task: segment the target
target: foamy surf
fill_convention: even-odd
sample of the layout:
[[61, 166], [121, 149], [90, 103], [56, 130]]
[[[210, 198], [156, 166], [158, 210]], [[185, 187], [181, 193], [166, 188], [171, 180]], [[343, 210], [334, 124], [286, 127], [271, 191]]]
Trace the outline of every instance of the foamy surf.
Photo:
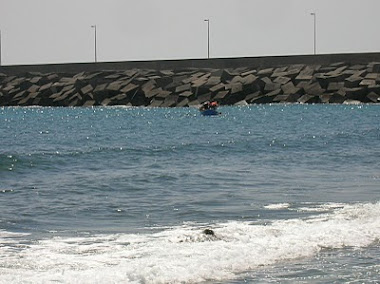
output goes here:
[[22, 234], [9, 243], [10, 232], [0, 231], [0, 283], [19, 283], [23, 282], [40, 283], [52, 281], [70, 283], [103, 283], [107, 282], [148, 283], [196, 283], [204, 281], [225, 281], [236, 278], [239, 273], [253, 270], [264, 265], [269, 265], [310, 258], [326, 248], [335, 250], [346, 247], [362, 248], [372, 245], [377, 245], [380, 238], [380, 202], [349, 205], [342, 204], [339, 208], [329, 205], [324, 207], [332, 208], [332, 212], [316, 215], [308, 218], [270, 221], [265, 225], [249, 222], [234, 221], [209, 225], [215, 234], [207, 235], [203, 233], [205, 224], [188, 224], [163, 230], [157, 233], [145, 234], [127, 234], [105, 235], [76, 238], [58, 237], [36, 241], [26, 245]]

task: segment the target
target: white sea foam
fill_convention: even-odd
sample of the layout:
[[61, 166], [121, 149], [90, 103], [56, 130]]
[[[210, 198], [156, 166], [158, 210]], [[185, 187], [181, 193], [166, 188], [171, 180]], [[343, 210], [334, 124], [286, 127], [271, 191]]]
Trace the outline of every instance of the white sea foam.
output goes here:
[[263, 207], [270, 210], [276, 210], [285, 209], [289, 207], [291, 205], [288, 203], [277, 203], [273, 204], [270, 204]]
[[[69, 283], [176, 283], [180, 282], [195, 283], [207, 280], [226, 280], [235, 278], [238, 273], [251, 270], [261, 266], [297, 259], [311, 257], [324, 248], [337, 249], [347, 246], [354, 247], [366, 247], [380, 240], [380, 202], [372, 204], [345, 205], [330, 212], [305, 219], [278, 220], [266, 225], [258, 225], [251, 222], [234, 221], [212, 225], [215, 235], [202, 234], [205, 225], [189, 224], [149, 234], [128, 234], [106, 235], [77, 238], [58, 237], [42, 240], [21, 249], [14, 250], [14, 244], [2, 243], [0, 247], [0, 283], [20, 283], [25, 281], [33, 283], [41, 283], [53, 281]], [[0, 231], [0, 241], [10, 236], [7, 232]]]

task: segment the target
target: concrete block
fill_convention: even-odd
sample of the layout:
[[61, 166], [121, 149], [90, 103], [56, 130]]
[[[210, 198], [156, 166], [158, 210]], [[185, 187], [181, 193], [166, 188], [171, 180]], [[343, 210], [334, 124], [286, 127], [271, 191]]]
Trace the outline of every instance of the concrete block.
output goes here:
[[180, 100], [178, 104], [177, 102], [177, 107], [188, 107], [189, 105], [189, 99], [187, 98], [183, 98], [185, 99]]
[[327, 91], [336, 91], [344, 88], [344, 81], [340, 82], [330, 82], [328, 85]]
[[331, 63], [330, 66], [334, 67], [338, 67], [336, 68], [341, 67], [347, 65], [345, 62], [334, 62], [336, 63]]
[[318, 96], [324, 93], [325, 90], [322, 88], [318, 82], [315, 82], [305, 86], [304, 89], [305, 93], [311, 95]]
[[365, 87], [358, 87], [356, 88], [345, 88], [344, 90], [346, 94], [346, 98], [348, 99], [355, 100], [364, 101], [367, 94], [367, 91]]
[[371, 72], [378, 73], [380, 73], [380, 62], [371, 62], [367, 65], [371, 68]]
[[18, 88], [14, 88], [8, 91], [8, 94], [11, 95], [19, 92], [21, 90], [18, 86]]
[[180, 93], [182, 92], [191, 90], [191, 85], [189, 82], [188, 84], [177, 86], [179, 87], [176, 87], [175, 91], [176, 93]]
[[165, 76], [173, 76], [174, 74], [175, 73], [171, 70], [160, 70], [160, 73]]
[[275, 83], [271, 82], [272, 83], [266, 83], [264, 88], [264, 92], [269, 93], [267, 92], [271, 92], [278, 89], [281, 89], [281, 85], [279, 83]]
[[214, 86], [209, 89], [211, 92], [215, 92], [225, 89], [225, 85], [224, 83], [220, 83]]
[[88, 93], [93, 91], [94, 90], [92, 86], [92, 85], [89, 84], [84, 87], [80, 89], [81, 93], [84, 95]]
[[290, 65], [287, 70], [288, 74], [290, 75], [299, 74], [305, 67], [305, 65], [303, 64], [293, 64], [295, 65]]
[[207, 86], [213, 86], [217, 85], [221, 83], [221, 81], [220, 77], [212, 76], [211, 77], [210, 76], [205, 84]]
[[83, 105], [83, 107], [89, 107], [94, 106], [96, 102], [94, 101], [96, 100], [90, 100], [86, 101]]
[[137, 70], [127, 70], [122, 73], [123, 74], [131, 78], [135, 76], [138, 72]]
[[37, 85], [33, 85], [27, 90], [29, 93], [33, 93], [38, 91], [40, 87]]
[[110, 98], [112, 100], [110, 101], [117, 102], [118, 102], [118, 105], [120, 101], [126, 101], [128, 98], [127, 94], [119, 94]]
[[333, 71], [337, 68], [330, 66], [321, 66], [319, 70], [317, 71], [320, 73], [327, 73], [331, 71]]
[[370, 92], [367, 96], [368, 100], [371, 102], [376, 103], [380, 103], [380, 95], [376, 93], [372, 92]]
[[30, 83], [34, 84], [38, 84], [38, 83], [41, 79], [43, 77], [38, 76], [36, 77], [34, 77], [30, 79]]
[[33, 98], [31, 98], [31, 94], [34, 94], [32, 93], [28, 95], [20, 100], [19, 99], [18, 105], [20, 106], [24, 106], [28, 105], [28, 101]]
[[376, 73], [370, 73], [366, 74], [364, 78], [366, 79], [373, 80], [379, 80], [380, 74]]
[[13, 99], [17, 99], [23, 97], [26, 93], [26, 91], [24, 90], [20, 92], [19, 92], [13, 96]]
[[74, 107], [79, 106], [80, 102], [79, 100], [75, 100], [71, 101], [68, 105], [70, 107]]
[[356, 65], [350, 66], [350, 69], [353, 70], [363, 70], [367, 68], [365, 67], [367, 66], [358, 64]]
[[330, 102], [330, 99], [332, 95], [331, 93], [327, 94], [323, 94], [319, 96], [321, 103], [326, 104]]
[[189, 102], [188, 105], [190, 107], [195, 107], [199, 108], [201, 105], [201, 103], [197, 100], [193, 100]]
[[51, 81], [50, 83], [48, 83], [40, 87], [39, 90], [41, 92], [48, 89], [52, 86], [52, 85]]
[[238, 82], [239, 83], [232, 83], [227, 86], [226, 85], [226, 89], [230, 89], [231, 90], [230, 92], [231, 94], [235, 94], [243, 91], [243, 87], [242, 83]]
[[201, 103], [203, 103], [207, 101], [210, 101], [211, 99], [211, 93], [206, 93], [208, 94], [204, 94], [202, 95], [197, 97], [197, 101]]
[[318, 72], [321, 66], [319, 65], [315, 66], [307, 65], [300, 73], [300, 75], [304, 76], [308, 75], [311, 76], [315, 73]]
[[279, 103], [283, 102], [287, 102], [286, 101], [289, 95], [279, 94], [281, 95], [278, 95], [273, 98], [273, 102]]
[[241, 83], [244, 85], [249, 85], [255, 83], [258, 79], [258, 77], [252, 74], [249, 74], [249, 75], [242, 77], [242, 79]]
[[252, 99], [250, 103], [255, 104], [263, 104], [272, 103], [274, 98], [279, 95], [281, 94], [281, 90], [279, 89], [277, 90], [276, 90], [258, 97]]
[[161, 107], [175, 107], [177, 104], [178, 96], [171, 95], [166, 98], [165, 99], [160, 106]]
[[54, 73], [49, 75], [45, 78], [49, 81], [52, 81], [58, 79], [59, 78], [58, 74]]
[[247, 95], [245, 98], [245, 100], [249, 103], [251, 103], [252, 100], [259, 97], [260, 96], [262, 96], [262, 93], [259, 91], [252, 93]]
[[301, 89], [294, 86], [293, 82], [289, 82], [286, 84], [281, 86], [281, 88], [284, 94], [288, 95], [292, 94], [296, 94], [301, 92]]
[[208, 78], [201, 77], [196, 80], [192, 82], [191, 86], [195, 88], [198, 87], [205, 85], [208, 80]]
[[162, 100], [164, 99], [172, 93], [171, 91], [163, 90], [162, 90], [154, 97], [159, 98], [163, 99]]
[[146, 98], [150, 98], [154, 97], [158, 94], [163, 91], [161, 87], [160, 88], [156, 88], [148, 91], [146, 93], [145, 91], [145, 96]]
[[345, 87], [350, 88], [358, 87], [360, 83], [363, 79], [364, 78], [359, 76], [353, 75], [349, 77], [344, 80], [345, 84]]
[[274, 69], [275, 68], [264, 68], [266, 69], [262, 69], [257, 72], [258, 75], [263, 76], [267, 76], [272, 74]]
[[120, 92], [124, 93], [128, 93], [132, 91], [134, 91], [140, 86], [132, 83], [129, 83], [129, 84], [120, 90]]
[[123, 81], [115, 81], [111, 82], [111, 83], [107, 85], [106, 90], [110, 91], [119, 92], [121, 88], [122, 82]]
[[376, 80], [369, 79], [366, 79], [362, 80], [359, 84], [359, 86], [372, 86], [376, 85]]
[[150, 101], [149, 106], [152, 107], [160, 107], [162, 105], [163, 101], [164, 100], [160, 100], [156, 98], [154, 98]]
[[335, 69], [335, 67], [332, 68], [334, 68], [333, 70], [326, 73], [325, 75], [330, 76], [343, 75], [342, 73], [349, 67], [347, 66], [341, 66]]
[[78, 100], [78, 101], [82, 101], [83, 98], [82, 97], [79, 93], [75, 93], [75, 94], [68, 98], [69, 101]]
[[144, 84], [143, 84], [141, 88], [143, 92], [145, 95], [149, 93], [156, 87], [156, 83], [155, 81], [151, 79], [152, 80], [150, 80]]
[[103, 78], [108, 79], [114, 80], [119, 78], [124, 75], [119, 73], [118, 73], [115, 73], [108, 75]]
[[327, 89], [329, 84], [329, 83], [334, 82], [340, 82], [344, 80], [345, 79], [344, 75], [340, 74], [330, 75], [319, 74], [315, 76], [316, 78], [316, 79], [322, 88]]
[[311, 104], [320, 102], [320, 100], [318, 96], [307, 94], [306, 94], [302, 96], [297, 100], [298, 103], [305, 104]]
[[234, 102], [234, 106], [245, 107], [243, 106], [247, 106], [250, 105], [246, 102], [248, 101], [242, 100], [240, 101], [239, 101], [235, 103]]
[[295, 81], [297, 84], [303, 81], [309, 81], [313, 79], [313, 76], [311, 75], [307, 75], [299, 74], [295, 79]]
[[94, 95], [91, 93], [87, 93], [83, 95], [84, 98], [87, 99], [85, 98], [89, 99], [94, 100]]
[[280, 76], [276, 78], [272, 81], [275, 83], [277, 83], [283, 85], [287, 84], [290, 80], [291, 82], [291, 78], [287, 77], [284, 77]]
[[223, 71], [221, 77], [221, 81], [224, 82], [228, 82], [232, 80], [232, 78], [236, 75], [228, 69], [223, 69]]
[[106, 83], [102, 83], [104, 84], [100, 84], [96, 86], [93, 92], [96, 93], [100, 93], [105, 91], [108, 84]]
[[191, 91], [186, 91], [184, 92], [179, 94], [180, 97], [186, 97], [186, 98], [190, 97], [194, 95]]
[[271, 77], [275, 77], [284, 76], [285, 73], [286, 75], [286, 71], [288, 68], [288, 66], [285, 66], [281, 67], [275, 68], [273, 72], [272, 73]]
[[373, 92], [380, 95], [380, 85], [378, 84], [376, 85], [369, 85], [367, 88], [369, 93], [372, 92]]
[[226, 91], [220, 91], [215, 95], [213, 99], [219, 101], [223, 101], [229, 93], [229, 90], [224, 90]]
[[36, 106], [40, 105], [41, 99], [42, 98], [38, 97], [34, 99], [33, 100], [31, 104], [31, 105]]
[[252, 74], [253, 75], [257, 73], [257, 70], [253, 69], [254, 70], [249, 70], [240, 74], [242, 75], [240, 76], [245, 77]]
[[243, 78], [239, 75], [238, 76], [234, 76], [230, 81], [231, 84], [240, 83], [242, 83]]

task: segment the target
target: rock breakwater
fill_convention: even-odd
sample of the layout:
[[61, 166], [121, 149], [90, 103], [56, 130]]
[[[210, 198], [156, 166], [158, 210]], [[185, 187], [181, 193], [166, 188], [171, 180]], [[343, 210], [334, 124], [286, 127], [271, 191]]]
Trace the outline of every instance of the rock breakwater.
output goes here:
[[364, 64], [352, 64], [344, 62], [336, 62], [324, 65], [299, 64], [271, 67], [261, 67], [249, 66], [245, 67], [220, 69], [198, 68], [185, 68], [169, 70], [136, 69], [107, 71], [92, 71], [77, 73], [49, 73], [29, 72], [15, 75], [0, 73], [0, 106], [107, 106], [117, 105], [163, 107], [181, 107], [196, 106], [210, 100], [216, 100], [222, 105], [234, 105], [280, 103], [380, 103], [380, 62], [372, 62]]

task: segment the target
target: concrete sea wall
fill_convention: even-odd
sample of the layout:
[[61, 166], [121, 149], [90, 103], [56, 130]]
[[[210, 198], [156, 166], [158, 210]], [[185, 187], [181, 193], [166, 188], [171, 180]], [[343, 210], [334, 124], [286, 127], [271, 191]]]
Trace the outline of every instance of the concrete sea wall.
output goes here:
[[209, 59], [125, 62], [12, 66], [0, 66], [0, 106], [72, 106], [119, 105], [165, 107], [180, 107], [195, 106], [210, 100], [217, 100], [221, 105], [279, 103], [380, 103], [380, 53], [362, 53], [360, 54], [346, 54], [243, 58]]

